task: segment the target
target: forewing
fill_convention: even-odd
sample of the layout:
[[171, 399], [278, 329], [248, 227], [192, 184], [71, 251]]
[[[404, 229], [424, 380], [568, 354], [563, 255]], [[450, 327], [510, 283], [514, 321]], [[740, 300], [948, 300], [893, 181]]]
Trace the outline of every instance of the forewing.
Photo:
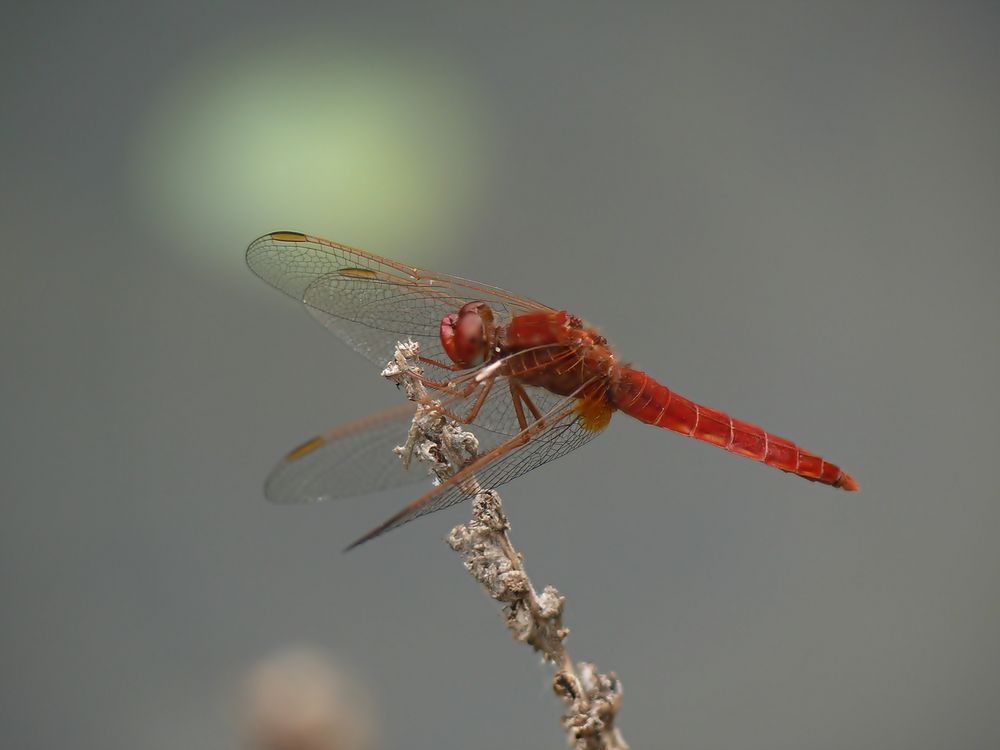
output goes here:
[[350, 497], [412, 483], [428, 477], [426, 469], [417, 465], [407, 471], [392, 449], [406, 441], [415, 410], [411, 402], [337, 428], [314, 438], [289, 452], [270, 473], [265, 483], [265, 495], [269, 501], [280, 503], [313, 503], [328, 499]]
[[317, 320], [369, 359], [381, 366], [391, 359], [397, 341], [412, 338], [421, 342], [424, 356], [440, 359], [439, 327], [441, 319], [469, 301], [480, 300], [487, 302], [501, 323], [516, 314], [550, 308], [495, 287], [409, 266], [334, 242], [294, 232], [275, 232], [260, 237], [247, 248], [246, 259], [249, 267], [263, 280], [306, 305]]
[[[351, 549], [423, 515], [452, 506], [474, 495], [481, 490], [494, 489], [534, 469], [563, 456], [587, 442], [598, 434], [599, 430], [587, 429], [579, 415], [581, 401], [574, 396], [564, 398], [550, 411], [518, 434], [485, 453], [445, 482], [427, 492], [391, 518], [350, 545], [347, 549]], [[599, 399], [604, 393], [592, 392], [590, 397]], [[587, 383], [580, 392], [592, 385]]]

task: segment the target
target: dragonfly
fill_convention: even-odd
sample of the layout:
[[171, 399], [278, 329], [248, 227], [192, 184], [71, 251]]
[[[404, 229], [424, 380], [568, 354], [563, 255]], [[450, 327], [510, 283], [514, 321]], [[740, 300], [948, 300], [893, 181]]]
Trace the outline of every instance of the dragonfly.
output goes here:
[[[280, 231], [262, 235], [246, 251], [247, 266], [264, 281], [300, 302], [314, 319], [372, 362], [384, 368], [402, 339], [419, 343], [420, 382], [436, 397], [429, 406], [457, 423], [476, 427], [485, 447], [466, 467], [424, 492], [411, 503], [349, 546], [348, 550], [417, 518], [467, 499], [471, 478], [478, 490], [496, 488], [578, 448], [603, 431], [617, 411], [650, 425], [670, 430], [811, 481], [848, 491], [858, 491], [859, 484], [837, 465], [755, 425], [685, 398], [644, 372], [620, 361], [604, 336], [576, 316], [492, 286], [407, 265], [339, 243], [297, 232]], [[421, 479], [420, 472], [405, 470], [393, 449], [407, 433], [415, 412], [409, 402], [309, 439], [285, 455], [265, 480], [265, 497], [275, 503], [310, 503], [388, 489]]]

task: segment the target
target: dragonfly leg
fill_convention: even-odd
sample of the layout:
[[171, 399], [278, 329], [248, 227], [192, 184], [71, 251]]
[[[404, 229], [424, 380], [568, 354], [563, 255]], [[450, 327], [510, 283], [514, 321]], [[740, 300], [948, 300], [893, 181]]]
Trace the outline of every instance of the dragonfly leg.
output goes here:
[[[475, 402], [464, 417], [456, 414], [446, 408], [436, 407], [434, 410], [457, 422], [464, 424], [471, 424], [478, 415], [484, 403], [496, 380], [495, 374], [483, 382], [483, 387]], [[462, 395], [468, 395], [478, 384], [473, 383]]]
[[512, 380], [508, 380], [508, 384], [516, 416], [520, 427], [523, 432], [527, 427], [527, 422], [524, 410], [524, 406], [521, 398], [523, 391], [518, 389]]
[[459, 397], [465, 397], [472, 393], [478, 385], [477, 381], [473, 380], [459, 390], [454, 389], [464, 380], [468, 380], [468, 375], [463, 378], [438, 380], [412, 372], [411, 376], [426, 387], [436, 391], [446, 392], [450, 392]]
[[451, 364], [442, 362], [434, 359], [418, 355], [417, 360], [422, 363], [431, 365], [440, 369], [455, 372], [460, 371], [467, 368], [451, 363]]
[[536, 421], [541, 420], [543, 415], [533, 402], [521, 384], [515, 380], [511, 378], [508, 382], [517, 415], [523, 430], [527, 425], [522, 405], [526, 405], [531, 412]]

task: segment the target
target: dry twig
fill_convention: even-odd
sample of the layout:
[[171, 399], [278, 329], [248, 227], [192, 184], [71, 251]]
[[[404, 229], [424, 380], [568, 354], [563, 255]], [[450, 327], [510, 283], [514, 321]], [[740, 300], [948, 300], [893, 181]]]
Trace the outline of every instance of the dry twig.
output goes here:
[[[592, 663], [580, 662], [575, 667], [563, 643], [569, 632], [562, 622], [565, 599], [552, 585], [537, 593], [524, 568], [522, 555], [516, 551], [509, 538], [510, 527], [497, 492], [473, 486], [473, 520], [453, 528], [447, 542], [461, 557], [466, 568], [492, 598], [503, 603], [506, 623], [516, 639], [530, 645], [557, 668], [552, 684], [554, 691], [568, 706], [561, 720], [571, 746], [577, 750], [627, 750], [627, 745], [614, 724], [621, 703], [622, 687], [614, 673], [600, 674]], [[479, 444], [474, 435], [436, 411], [417, 375], [421, 372], [413, 363], [419, 351], [418, 343], [398, 343], [394, 360], [382, 374], [405, 389], [408, 397], [419, 404], [407, 441], [397, 452], [407, 465], [413, 456], [429, 466], [439, 481], [444, 481], [476, 458]]]

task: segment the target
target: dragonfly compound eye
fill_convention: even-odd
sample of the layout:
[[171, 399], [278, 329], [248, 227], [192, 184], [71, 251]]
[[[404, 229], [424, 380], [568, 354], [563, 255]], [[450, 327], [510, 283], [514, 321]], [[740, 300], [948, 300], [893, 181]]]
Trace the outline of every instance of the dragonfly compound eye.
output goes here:
[[442, 318], [440, 326], [440, 336], [443, 348], [454, 363], [462, 367], [471, 367], [483, 363], [486, 344], [486, 336], [485, 325], [479, 308], [486, 304], [482, 302], [471, 302], [462, 306], [457, 313], [451, 313]]

